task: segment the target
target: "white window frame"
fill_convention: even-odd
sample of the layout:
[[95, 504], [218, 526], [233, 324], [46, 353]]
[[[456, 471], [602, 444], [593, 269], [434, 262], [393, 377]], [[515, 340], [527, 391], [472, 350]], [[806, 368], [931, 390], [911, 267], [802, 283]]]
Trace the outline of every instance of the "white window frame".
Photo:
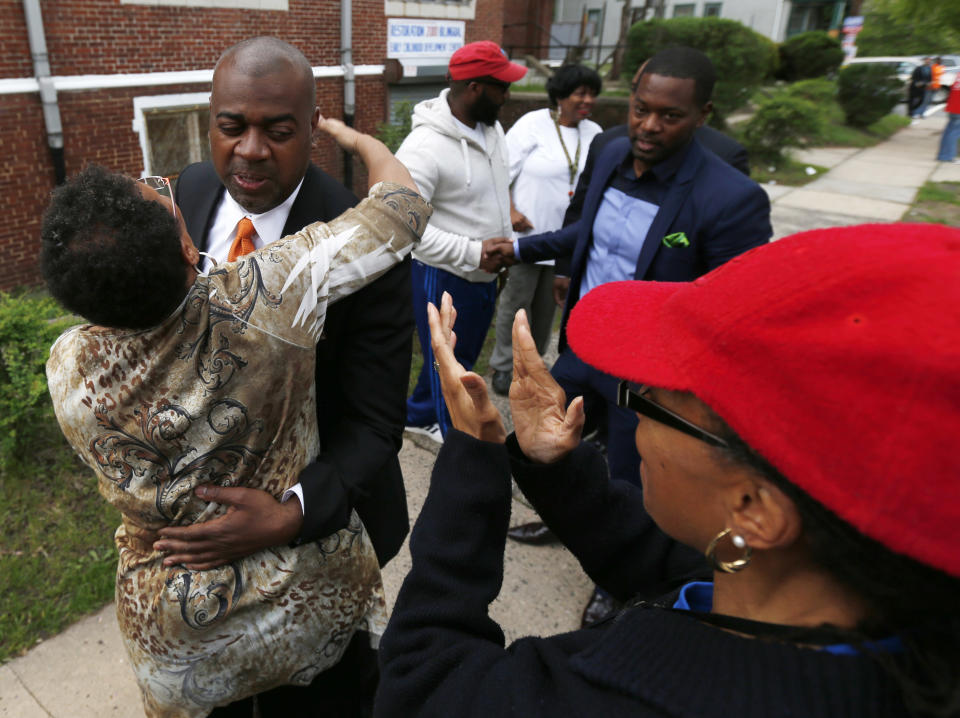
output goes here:
[[[704, 3], [703, 10], [703, 17], [722, 17], [722, 8], [723, 4], [722, 1], [709, 1]], [[717, 11], [715, 15], [708, 15], [707, 13], [708, 9], [711, 9], [715, 7]]]
[[385, 0], [385, 16], [390, 17], [417, 17], [462, 20], [474, 20], [476, 16], [476, 0], [434, 0], [430, 1], [412, 0]]

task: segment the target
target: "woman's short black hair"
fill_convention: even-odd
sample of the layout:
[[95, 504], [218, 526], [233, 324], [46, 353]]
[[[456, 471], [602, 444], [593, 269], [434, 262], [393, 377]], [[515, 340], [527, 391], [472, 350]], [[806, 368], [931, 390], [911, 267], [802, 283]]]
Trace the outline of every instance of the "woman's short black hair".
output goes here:
[[556, 107], [558, 100], [567, 98], [578, 88], [584, 85], [591, 89], [595, 94], [599, 94], [602, 87], [602, 81], [597, 72], [590, 68], [578, 64], [562, 65], [545, 84], [551, 107]]
[[41, 269], [50, 292], [65, 308], [96, 324], [116, 328], [145, 329], [159, 324], [178, 306], [186, 292], [186, 266], [181, 253], [179, 226], [173, 215], [161, 204], [143, 198], [131, 179], [91, 164], [64, 185], [56, 189], [44, 216], [41, 237]]

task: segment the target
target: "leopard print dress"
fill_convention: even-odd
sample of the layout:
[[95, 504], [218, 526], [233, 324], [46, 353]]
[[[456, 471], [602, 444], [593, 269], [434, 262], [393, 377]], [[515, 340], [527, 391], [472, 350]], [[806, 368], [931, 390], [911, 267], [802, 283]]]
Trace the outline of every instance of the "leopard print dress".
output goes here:
[[271, 548], [213, 570], [192, 571], [182, 566], [166, 567], [152, 545], [157, 529], [211, 520], [226, 511], [222, 505], [201, 501], [193, 492], [202, 483], [263, 489], [278, 498], [297, 481], [300, 470], [319, 453], [314, 386], [315, 345], [321, 333], [327, 304], [364, 286], [405, 257], [424, 229], [431, 210], [418, 195], [400, 186], [380, 183], [359, 206], [327, 224], [317, 223], [197, 279], [179, 308], [159, 327], [135, 332], [88, 326], [73, 327], [56, 341], [47, 365], [48, 382], [60, 427], [79, 456], [96, 473], [100, 493], [123, 514], [114, 538], [119, 551], [115, 602], [120, 629], [150, 717], [203, 717], [213, 708], [283, 684], [304, 685], [337, 661], [356, 630], [368, 631], [375, 640], [385, 627], [386, 615], [379, 567], [368, 536], [354, 511], [346, 528], [314, 543]]

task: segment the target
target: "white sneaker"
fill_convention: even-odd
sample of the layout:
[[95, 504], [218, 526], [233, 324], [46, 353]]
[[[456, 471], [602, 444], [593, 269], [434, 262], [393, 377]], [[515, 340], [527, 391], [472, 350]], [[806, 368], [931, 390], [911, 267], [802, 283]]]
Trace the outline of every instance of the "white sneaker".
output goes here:
[[406, 426], [405, 431], [416, 434], [422, 435], [430, 439], [438, 444], [442, 444], [444, 440], [441, 430], [438, 423], [434, 423], [430, 425], [421, 427], [413, 426]]

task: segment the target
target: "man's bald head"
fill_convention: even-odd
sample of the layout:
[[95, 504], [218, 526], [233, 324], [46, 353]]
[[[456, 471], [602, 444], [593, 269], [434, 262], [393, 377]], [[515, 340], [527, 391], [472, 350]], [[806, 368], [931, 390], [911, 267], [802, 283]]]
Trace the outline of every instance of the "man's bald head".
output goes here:
[[316, 104], [316, 90], [312, 67], [302, 52], [295, 47], [277, 38], [268, 36], [261, 36], [240, 41], [223, 52], [214, 67], [214, 78], [222, 65], [228, 64], [243, 74], [257, 78], [275, 74], [290, 74], [301, 78], [305, 91], [309, 95], [311, 107]]
[[309, 62], [299, 50], [276, 38], [260, 37], [241, 42], [225, 51], [215, 67], [210, 104], [210, 138], [211, 159], [219, 177], [229, 193], [248, 213], [259, 214], [278, 206], [295, 190], [303, 178], [309, 163], [313, 135], [319, 120], [314, 79]]

